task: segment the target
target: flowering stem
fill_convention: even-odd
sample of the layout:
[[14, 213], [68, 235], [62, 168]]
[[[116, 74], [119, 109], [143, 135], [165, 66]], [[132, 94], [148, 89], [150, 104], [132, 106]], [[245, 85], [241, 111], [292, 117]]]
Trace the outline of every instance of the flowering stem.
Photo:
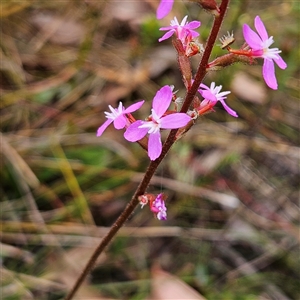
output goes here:
[[[124, 210], [111, 227], [108, 233], [103, 238], [89, 260], [81, 274], [77, 279], [69, 294], [66, 296], [65, 300], [71, 300], [94, 265], [99, 255], [103, 252], [105, 248], [113, 239], [118, 231], [130, 216], [139, 203], [138, 196], [142, 195], [145, 193], [150, 181], [159, 165], [175, 142], [178, 129], [172, 129], [163, 146], [161, 154], [155, 161], [151, 161], [142, 180], [136, 190], [130, 201], [127, 205]], [[191, 87], [187, 92], [184, 103], [180, 112], [187, 112], [188, 109], [196, 94], [200, 84], [205, 76], [209, 58], [214, 44], [216, 40], [222, 22], [230, 0], [222, 0], [220, 7], [220, 15], [216, 17], [206, 45], [205, 50], [200, 63], [193, 83]]]

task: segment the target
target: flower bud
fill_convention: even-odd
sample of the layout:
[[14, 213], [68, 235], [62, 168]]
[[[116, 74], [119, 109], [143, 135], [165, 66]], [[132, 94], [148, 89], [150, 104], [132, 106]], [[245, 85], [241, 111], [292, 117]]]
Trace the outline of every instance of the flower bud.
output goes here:
[[207, 69], [207, 71], [215, 71], [220, 70], [235, 63], [242, 62], [242, 63], [250, 65], [257, 64], [257, 63], [253, 58], [241, 55], [233, 54], [235, 53], [231, 53], [219, 57], [214, 60], [208, 64]]
[[219, 16], [220, 11], [217, 4], [215, 0], [193, 0], [193, 2], [195, 2], [199, 4], [202, 8], [208, 11], [214, 15], [217, 16]]
[[177, 51], [178, 55], [178, 61], [179, 67], [181, 71], [183, 78], [184, 83], [187, 89], [189, 89], [191, 85], [192, 77], [192, 72], [189, 58], [186, 56], [185, 51], [183, 47], [182, 42], [178, 39], [173, 39], [173, 45]]
[[138, 196], [138, 199], [141, 205], [141, 209], [142, 208], [150, 202], [151, 204], [155, 199], [155, 195], [147, 193], [148, 194], [145, 194]]
[[200, 53], [200, 54], [204, 52], [204, 48], [202, 44], [200, 44], [197, 40], [193, 40], [187, 45], [185, 53], [187, 57], [190, 57], [196, 55]]

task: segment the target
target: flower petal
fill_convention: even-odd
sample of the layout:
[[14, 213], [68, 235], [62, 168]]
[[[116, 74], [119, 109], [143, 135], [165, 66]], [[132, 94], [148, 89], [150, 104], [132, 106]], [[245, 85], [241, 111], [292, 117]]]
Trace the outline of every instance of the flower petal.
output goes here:
[[165, 210], [161, 210], [158, 214], [157, 212], [157, 219], [160, 220], [167, 220], [167, 214]]
[[277, 59], [272, 60], [279, 66], [277, 67], [281, 67], [279, 68], [284, 69], [288, 66], [287, 65], [283, 59], [278, 55], [277, 54]]
[[263, 22], [261, 20], [259, 16], [256, 16], [254, 23], [256, 29], [258, 33], [263, 41], [268, 40], [268, 34], [265, 27]]
[[249, 26], [250, 25], [244, 24], [243, 27], [243, 32], [244, 38], [249, 46], [255, 50], [257, 49], [261, 49], [262, 48], [261, 45], [262, 41], [261, 39], [256, 32], [253, 31]]
[[168, 129], [173, 129], [180, 128], [188, 124], [188, 123], [191, 119], [191, 117], [184, 113], [173, 113], [175, 114], [170, 114], [161, 118], [161, 128]]
[[200, 84], [200, 88], [202, 88], [206, 90], [207, 90], [211, 89], [206, 85], [202, 83]]
[[264, 62], [262, 71], [264, 79], [267, 85], [271, 88], [275, 90], [278, 88], [277, 82], [275, 74], [275, 69], [273, 60], [271, 60], [265, 59]]
[[127, 129], [124, 134], [124, 138], [129, 141], [131, 142], [135, 142], [141, 139], [147, 134], [148, 130], [148, 128], [139, 128], [143, 123], [143, 121], [139, 120], [130, 125]]
[[217, 101], [217, 99], [216, 95], [215, 95], [210, 91], [212, 90], [199, 90], [199, 92], [203, 98], [211, 101], [214, 103], [218, 102]]
[[127, 119], [123, 114], [119, 116], [114, 120], [114, 127], [119, 130], [119, 129], [123, 129], [126, 125], [127, 121]]
[[162, 149], [162, 145], [160, 132], [158, 132], [149, 135], [148, 148], [148, 155], [151, 160], [155, 160], [156, 159], [160, 156]]
[[176, 30], [171, 29], [173, 30], [171, 30], [166, 33], [159, 39], [157, 40], [160, 42], [167, 39], [173, 35], [175, 31]]
[[200, 34], [197, 32], [193, 30], [189, 30], [188, 33], [188, 35], [189, 33], [191, 37], [192, 35], [192, 38], [198, 37]]
[[129, 107], [125, 109], [123, 113], [129, 113], [133, 112], [137, 110], [142, 106], [145, 101], [143, 100], [141, 101], [140, 101], [129, 106]]
[[167, 31], [174, 30], [175, 31], [174, 25], [173, 27], [172, 25], [170, 26], [162, 27], [158, 30], [163, 31]]
[[109, 119], [107, 120], [98, 128], [96, 136], [99, 137], [102, 135], [105, 130], [113, 121], [113, 119]]
[[170, 105], [173, 95], [173, 94], [172, 90], [170, 86], [166, 85], [159, 90], [157, 92], [153, 99], [152, 107], [159, 118], [160, 117], [166, 112], [166, 111]]
[[180, 27], [184, 27], [186, 25], [188, 16], [187, 14], [182, 20], [180, 24], [180, 26], [176, 17], [174, 17], [175, 24], [176, 22]]
[[228, 113], [232, 116], [234, 117], [238, 117], [238, 114], [227, 105], [223, 99], [221, 100], [219, 100], [222, 104], [224, 108], [227, 112]]
[[161, 19], [168, 15], [172, 8], [174, 0], [161, 0], [161, 1], [158, 7], [156, 14], [157, 19]]
[[193, 21], [189, 23], [186, 27], [189, 29], [195, 29], [199, 27], [200, 27], [201, 23], [202, 22], [197, 21]]

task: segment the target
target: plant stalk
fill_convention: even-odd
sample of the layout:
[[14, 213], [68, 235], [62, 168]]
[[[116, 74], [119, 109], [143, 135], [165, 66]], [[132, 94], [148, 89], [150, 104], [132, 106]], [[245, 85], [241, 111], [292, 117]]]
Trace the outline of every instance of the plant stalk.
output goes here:
[[[113, 239], [116, 235], [118, 231], [124, 224], [139, 203], [138, 196], [143, 195], [146, 191], [151, 179], [159, 165], [175, 142], [178, 129], [172, 129], [170, 132], [163, 146], [161, 155], [154, 161], [151, 161], [142, 180], [136, 190], [130, 201], [127, 205], [124, 210], [111, 227], [108, 233], [103, 238], [97, 247], [69, 293], [64, 300], [71, 300], [91, 270], [100, 254], [103, 252], [106, 247]], [[181, 111], [186, 113], [196, 94], [200, 84], [204, 78], [209, 59], [225, 14], [230, 0], [222, 0], [220, 7], [220, 15], [215, 18], [204, 52], [201, 60], [193, 83], [191, 87], [187, 92]]]

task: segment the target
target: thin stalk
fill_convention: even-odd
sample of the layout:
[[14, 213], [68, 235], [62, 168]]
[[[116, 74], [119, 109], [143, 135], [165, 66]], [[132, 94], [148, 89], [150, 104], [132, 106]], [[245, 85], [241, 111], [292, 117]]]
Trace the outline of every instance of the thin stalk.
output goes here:
[[[98, 257], [103, 251], [108, 244], [112, 241], [118, 231], [130, 216], [139, 203], [138, 196], [143, 195], [146, 191], [151, 179], [159, 165], [175, 142], [178, 129], [172, 129], [163, 146], [161, 155], [154, 161], [151, 161], [142, 180], [136, 190], [130, 201], [127, 205], [124, 210], [111, 227], [108, 233], [104, 237], [92, 255], [81, 274], [77, 279], [73, 287], [64, 300], [71, 300], [93, 267]], [[220, 6], [220, 15], [216, 17], [206, 45], [205, 50], [197, 71], [194, 82], [191, 87], [187, 92], [181, 112], [187, 112], [190, 105], [196, 94], [200, 84], [205, 76], [209, 58], [214, 44], [216, 40], [222, 22], [230, 0], [223, 0]]]

